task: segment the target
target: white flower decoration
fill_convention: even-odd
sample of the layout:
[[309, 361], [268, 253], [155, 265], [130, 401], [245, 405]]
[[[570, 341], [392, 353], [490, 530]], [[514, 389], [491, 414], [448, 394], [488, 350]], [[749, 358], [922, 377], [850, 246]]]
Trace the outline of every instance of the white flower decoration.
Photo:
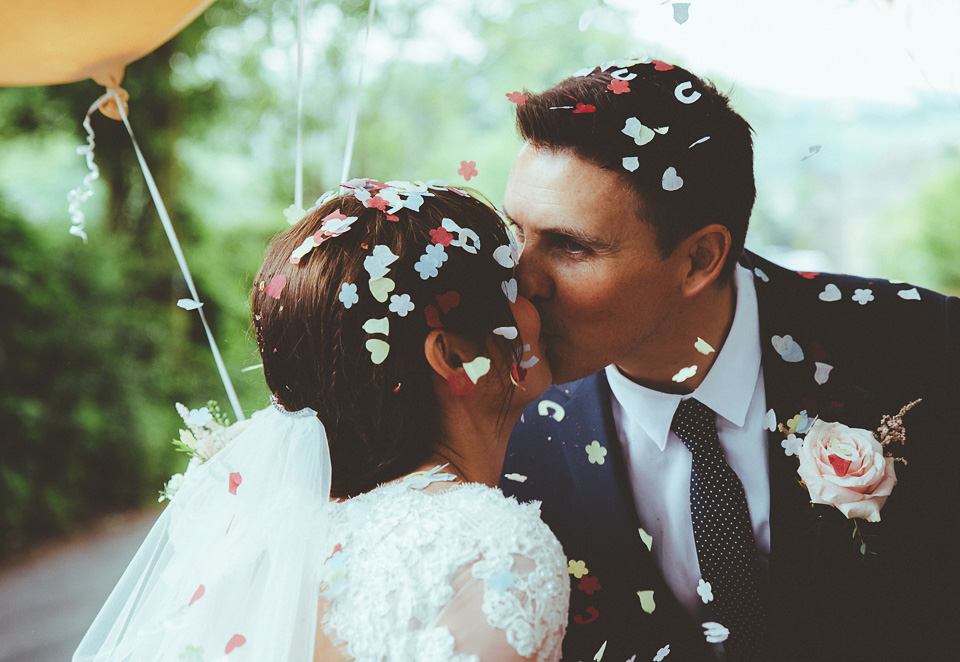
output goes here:
[[412, 302], [409, 294], [401, 294], [399, 295], [391, 295], [390, 300], [391, 302], [388, 307], [389, 311], [397, 314], [401, 317], [404, 317], [415, 308], [415, 304]]
[[697, 588], [697, 592], [704, 604], [706, 604], [713, 600], [714, 597], [712, 591], [712, 587], [710, 583], [701, 578]]
[[784, 449], [785, 455], [790, 456], [797, 455], [800, 449], [803, 445], [803, 440], [799, 438], [794, 434], [789, 434], [789, 436], [781, 442], [781, 445]]
[[871, 289], [856, 289], [852, 299], [861, 305], [865, 305], [869, 302], [875, 300]]
[[355, 284], [344, 282], [341, 287], [338, 297], [339, 301], [343, 303], [345, 308], [349, 309], [353, 305], [358, 302], [359, 299], [357, 291], [357, 287]]

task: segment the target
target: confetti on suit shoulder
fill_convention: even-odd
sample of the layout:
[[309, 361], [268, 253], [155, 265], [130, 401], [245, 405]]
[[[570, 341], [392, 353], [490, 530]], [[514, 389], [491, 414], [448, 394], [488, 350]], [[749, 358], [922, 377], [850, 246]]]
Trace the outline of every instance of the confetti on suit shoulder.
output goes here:
[[505, 474], [504, 478], [510, 480], [521, 483], [525, 482], [528, 478], [527, 476], [515, 473], [511, 473], [509, 474]]

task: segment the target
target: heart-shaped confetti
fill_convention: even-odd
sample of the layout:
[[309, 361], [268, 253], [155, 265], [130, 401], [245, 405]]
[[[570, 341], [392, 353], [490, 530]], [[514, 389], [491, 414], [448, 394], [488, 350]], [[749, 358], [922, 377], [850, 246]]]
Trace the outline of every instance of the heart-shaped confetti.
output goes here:
[[815, 373], [814, 378], [817, 384], [822, 385], [828, 381], [830, 373], [833, 369], [833, 366], [822, 362], [815, 362]]
[[501, 286], [502, 290], [511, 303], [516, 303], [518, 288], [517, 280], [513, 278], [508, 281], [501, 282]]
[[773, 347], [785, 361], [793, 363], [802, 361], [804, 357], [803, 352], [799, 344], [794, 341], [790, 335], [780, 336], [774, 335], [771, 340]]
[[383, 303], [387, 300], [388, 296], [395, 288], [395, 282], [391, 279], [387, 277], [380, 277], [382, 278], [371, 279], [369, 282], [369, 288], [371, 293], [378, 302]]
[[373, 318], [369, 319], [362, 325], [362, 329], [369, 334], [378, 334], [389, 335], [389, 318], [385, 317], [383, 318]]
[[565, 411], [563, 407], [557, 403], [549, 400], [544, 399], [539, 402], [537, 406], [538, 414], [541, 416], [549, 416], [558, 422], [562, 421], [565, 415]]
[[639, 161], [638, 157], [624, 157], [622, 160], [622, 164], [625, 169], [630, 172], [633, 172], [637, 170], [639, 166]]
[[460, 294], [455, 291], [450, 291], [436, 296], [436, 300], [441, 310], [445, 315], [447, 313], [459, 304], [460, 300]]
[[835, 284], [831, 283], [826, 285], [823, 291], [818, 296], [819, 299], [825, 302], [833, 302], [841, 299], [842, 295], [838, 287]]
[[595, 106], [578, 102], [575, 106], [572, 112], [575, 114], [594, 113], [596, 110]]
[[634, 141], [639, 147], [647, 144], [657, 135], [652, 128], [645, 126], [635, 117], [628, 117], [621, 132], [626, 135], [634, 139]]
[[278, 301], [287, 283], [286, 277], [282, 274], [276, 274], [270, 281], [264, 290], [267, 295]]
[[696, 350], [700, 353], [704, 355], [708, 355], [716, 350], [712, 346], [701, 338], [699, 336], [695, 345]]
[[762, 423], [763, 428], [771, 432], [775, 431], [777, 428], [777, 422], [775, 412], [771, 407], [766, 413], [763, 418]]
[[636, 591], [641, 603], [641, 607], [644, 612], [648, 614], [652, 614], [656, 608], [656, 604], [654, 598], [654, 591], [650, 590]]
[[231, 472], [228, 477], [228, 490], [231, 494], [236, 495], [238, 488], [242, 482], [242, 475], [238, 472]]
[[367, 350], [371, 353], [371, 361], [376, 365], [382, 364], [389, 354], [389, 344], [384, 340], [377, 338], [371, 338], [366, 341], [365, 346]]
[[480, 377], [486, 375], [489, 371], [492, 363], [488, 357], [479, 356], [470, 362], [466, 362], [462, 365], [464, 370], [473, 383], [477, 383]]
[[675, 191], [681, 188], [683, 184], [683, 180], [677, 173], [676, 169], [671, 166], [664, 171], [662, 178], [662, 186], [665, 191]]
[[512, 326], [504, 326], [502, 327], [498, 327], [493, 330], [493, 333], [501, 336], [509, 340], [515, 340], [518, 336], [518, 331], [516, 327]]
[[246, 638], [239, 634], [234, 634], [230, 639], [227, 644], [225, 648], [225, 654], [230, 654], [233, 650], [242, 646], [246, 643]]
[[191, 606], [204, 595], [205, 591], [205, 586], [201, 583], [196, 590], [188, 604], [188, 606]]
[[920, 294], [917, 288], [915, 287], [910, 289], [902, 290], [898, 291], [898, 295], [901, 299], [908, 300], [920, 300], [921, 298]]
[[493, 256], [497, 263], [505, 268], [512, 269], [515, 265], [512, 254], [511, 247], [508, 245], [502, 245], [494, 249]]

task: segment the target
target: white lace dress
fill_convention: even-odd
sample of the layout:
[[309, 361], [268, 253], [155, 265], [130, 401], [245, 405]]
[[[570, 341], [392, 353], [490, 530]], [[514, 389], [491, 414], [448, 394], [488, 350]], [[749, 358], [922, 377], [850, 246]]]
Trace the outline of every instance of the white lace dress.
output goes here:
[[465, 662], [527, 660], [559, 660], [567, 619], [569, 588], [566, 559], [558, 541], [539, 516], [539, 503], [522, 504], [495, 489], [479, 484], [447, 485], [436, 491], [419, 489], [444, 477], [434, 469], [334, 505], [329, 520], [335, 543], [321, 573], [321, 628], [347, 659], [367, 661]]

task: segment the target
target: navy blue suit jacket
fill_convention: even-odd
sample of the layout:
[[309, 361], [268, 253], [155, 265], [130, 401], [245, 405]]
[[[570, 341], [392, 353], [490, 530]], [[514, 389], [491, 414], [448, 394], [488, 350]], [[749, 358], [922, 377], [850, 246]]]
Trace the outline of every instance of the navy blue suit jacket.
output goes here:
[[[960, 624], [960, 497], [956, 488], [960, 482], [960, 300], [918, 288], [919, 300], [899, 295], [913, 287], [846, 276], [791, 272], [747, 252], [740, 263], [755, 272], [767, 405], [782, 423], [801, 411], [857, 428], [877, 429], [881, 418], [917, 398], [924, 400], [904, 418], [908, 439], [902, 451], [910, 464], [896, 466], [898, 483], [882, 510], [882, 522], [860, 526], [869, 553], [862, 555], [850, 521], [830, 506], [813, 506], [797, 475], [798, 458], [784, 455], [781, 432], [769, 433], [771, 555], [765, 645], [768, 660], [899, 660], [955, 658], [960, 644], [955, 634]], [[610, 392], [603, 371], [578, 381], [552, 388], [527, 409], [513, 432], [503, 473], [527, 476], [524, 482], [504, 478], [501, 488], [522, 500], [541, 500], [543, 518], [559, 538], [569, 559], [585, 562], [587, 580], [572, 575], [571, 608], [563, 660], [592, 660], [606, 641], [603, 661], [651, 660], [660, 648], [670, 644], [670, 660], [713, 660], [699, 624], [691, 621], [667, 588], [655, 560], [638, 535], [639, 522], [610, 407]], [[774, 350], [771, 337], [790, 335], [803, 349], [803, 361], [788, 363]], [[608, 451], [602, 464], [591, 463], [585, 448], [595, 440]], [[835, 366], [822, 386], [814, 379], [815, 361]], [[637, 591], [654, 590], [655, 609], [649, 614], [643, 609]], [[828, 302], [818, 297], [828, 283], [838, 286], [842, 299]], [[852, 299], [856, 289], [869, 289], [874, 299], [864, 305]], [[543, 400], [561, 405], [565, 414], [560, 418]]]

